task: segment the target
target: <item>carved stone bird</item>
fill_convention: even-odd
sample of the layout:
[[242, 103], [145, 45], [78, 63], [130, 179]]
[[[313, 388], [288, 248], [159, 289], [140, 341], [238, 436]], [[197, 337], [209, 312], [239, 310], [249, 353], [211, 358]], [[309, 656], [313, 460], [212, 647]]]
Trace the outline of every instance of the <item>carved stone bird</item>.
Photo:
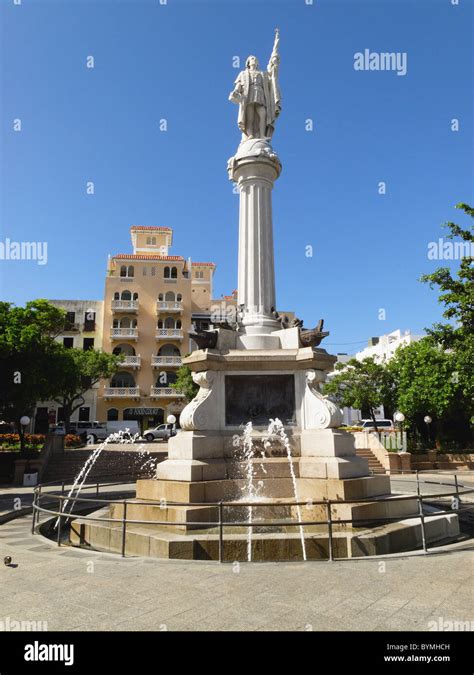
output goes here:
[[191, 339], [196, 343], [199, 349], [212, 349], [216, 347], [218, 335], [218, 332], [214, 330], [204, 330], [198, 329], [195, 331], [189, 331], [188, 334]]
[[324, 324], [324, 320], [322, 318], [317, 325], [315, 329], [309, 330], [300, 330], [300, 342], [303, 347], [316, 347], [320, 344], [323, 339], [329, 335], [329, 331], [323, 331]]

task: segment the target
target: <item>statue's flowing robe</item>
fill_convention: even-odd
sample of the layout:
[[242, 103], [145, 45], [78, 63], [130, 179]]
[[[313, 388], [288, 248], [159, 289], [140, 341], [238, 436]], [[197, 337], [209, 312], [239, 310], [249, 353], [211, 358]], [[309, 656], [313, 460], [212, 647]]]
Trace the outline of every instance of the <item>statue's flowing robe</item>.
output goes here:
[[[273, 132], [275, 119], [278, 117], [281, 107], [280, 102], [280, 92], [276, 76], [271, 73], [264, 71], [260, 71], [262, 76], [266, 105], [266, 122], [267, 136], [271, 136]], [[245, 113], [248, 103], [251, 81], [249, 68], [240, 72], [235, 82], [235, 89], [240, 89], [241, 93], [241, 97], [239, 102], [238, 125], [241, 131], [246, 134]]]

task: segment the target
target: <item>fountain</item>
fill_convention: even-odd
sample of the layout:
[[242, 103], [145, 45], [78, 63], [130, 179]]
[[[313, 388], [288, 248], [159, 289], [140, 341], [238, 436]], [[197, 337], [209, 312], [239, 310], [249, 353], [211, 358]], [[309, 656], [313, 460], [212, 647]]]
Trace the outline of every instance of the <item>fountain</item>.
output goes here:
[[[238, 188], [240, 199], [238, 266], [238, 309], [236, 321], [216, 322], [211, 329], [192, 334], [200, 349], [183, 358], [200, 390], [180, 415], [180, 432], [169, 440], [168, 458], [157, 466], [155, 478], [137, 481], [136, 499], [127, 501], [127, 519], [145, 522], [127, 525], [127, 553], [168, 558], [219, 559], [219, 502], [233, 502], [222, 507], [225, 515], [223, 557], [227, 560], [293, 560], [326, 558], [330, 547], [328, 529], [317, 524], [328, 519], [328, 500], [334, 535], [334, 552], [341, 557], [416, 548], [421, 542], [420, 521], [403, 519], [418, 514], [416, 498], [403, 500], [391, 495], [390, 477], [370, 474], [367, 460], [356, 455], [354, 435], [341, 429], [342, 411], [321, 390], [327, 374], [337, 360], [319, 345], [328, 334], [321, 319], [313, 330], [305, 330], [300, 320], [287, 321], [276, 312], [271, 191], [283, 167], [270, 142], [281, 110], [279, 36], [277, 31], [267, 70], [260, 70], [256, 57], [249, 57], [228, 98], [239, 105], [238, 126], [243, 135], [236, 152], [227, 165], [229, 178]], [[117, 523], [73, 522], [71, 541], [110, 551], [120, 551], [120, 523], [126, 507], [114, 504], [98, 513]], [[425, 517], [429, 541], [445, 540], [459, 533], [456, 515]], [[244, 494], [247, 500], [265, 503], [248, 509], [245, 535], [231, 524], [238, 521], [238, 504]], [[275, 527], [261, 531], [255, 526], [257, 510], [275, 522]], [[243, 458], [234, 439], [245, 424]], [[306, 500], [305, 521], [318, 522], [304, 528], [299, 500]], [[383, 517], [391, 522], [379, 525]], [[351, 518], [363, 522], [350, 524]]]

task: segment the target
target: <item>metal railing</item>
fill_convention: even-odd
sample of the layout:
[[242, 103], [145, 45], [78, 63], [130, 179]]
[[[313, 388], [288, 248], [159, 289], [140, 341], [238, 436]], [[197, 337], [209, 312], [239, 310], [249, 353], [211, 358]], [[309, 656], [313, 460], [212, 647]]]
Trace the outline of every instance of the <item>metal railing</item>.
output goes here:
[[[57, 543], [60, 547], [64, 526], [71, 520], [79, 517], [81, 521], [119, 523], [121, 528], [121, 556], [126, 557], [126, 534], [128, 525], [152, 525], [163, 528], [180, 525], [193, 526], [200, 529], [216, 528], [218, 533], [219, 562], [224, 562], [225, 527], [248, 528], [283, 527], [293, 528], [306, 527], [318, 525], [327, 527], [328, 537], [328, 557], [324, 560], [339, 561], [352, 559], [348, 557], [339, 558], [335, 556], [335, 544], [334, 526], [349, 525], [360, 527], [369, 527], [414, 519], [420, 519], [422, 551], [428, 554], [429, 548], [426, 533], [426, 519], [434, 516], [463, 513], [467, 508], [474, 508], [474, 503], [467, 507], [461, 505], [461, 496], [474, 493], [474, 489], [460, 484], [457, 475], [453, 474], [455, 484], [436, 481], [423, 481], [423, 484], [446, 486], [454, 489], [447, 492], [428, 494], [421, 494], [420, 472], [399, 472], [405, 475], [416, 475], [416, 494], [405, 495], [374, 499], [283, 501], [275, 503], [263, 502], [226, 501], [212, 502], [166, 502], [140, 500], [140, 506], [158, 506], [162, 508], [177, 506], [203, 506], [216, 509], [219, 518], [211, 521], [177, 522], [150, 520], [140, 520], [127, 518], [127, 509], [131, 501], [127, 499], [99, 499], [100, 488], [131, 485], [136, 481], [100, 483], [96, 481], [83, 486], [82, 490], [95, 489], [95, 498], [77, 497], [69, 497], [65, 493], [65, 481], [61, 486], [61, 492], [44, 492], [44, 488], [51, 484], [38, 485], [34, 490], [32, 529], [32, 535], [36, 531], [41, 513], [58, 519], [56, 538]], [[248, 507], [256, 508], [263, 507], [271, 508], [276, 506], [305, 507], [323, 506], [326, 510], [327, 518], [320, 520], [284, 520], [273, 519], [268, 521], [226, 520], [225, 509]], [[378, 504], [393, 501], [398, 502], [417, 499], [418, 513], [411, 515], [402, 515], [378, 518], [344, 518], [334, 517], [333, 509], [342, 505]], [[82, 510], [119, 504], [124, 508], [121, 518], [87, 515], [83, 515], [79, 512], [65, 512], [65, 502], [82, 505]], [[451, 503], [449, 510], [438, 510], [432, 513], [426, 513], [423, 508], [424, 503], [436, 501], [446, 497], [454, 499]], [[59, 508], [54, 510], [41, 506], [41, 500], [46, 498], [58, 500]], [[430, 475], [444, 472], [426, 471]], [[411, 551], [403, 551], [404, 556]], [[373, 554], [378, 557], [384, 557], [379, 554]]]
[[182, 365], [182, 357], [173, 355], [168, 356], [164, 355], [153, 355], [151, 361], [152, 368], [153, 367], [170, 366], [174, 367], [178, 367]]
[[139, 300], [131, 300], [115, 299], [117, 300], [112, 300], [111, 305], [111, 309], [114, 311], [125, 311], [129, 312], [134, 311], [132, 312], [138, 311], [139, 307]]

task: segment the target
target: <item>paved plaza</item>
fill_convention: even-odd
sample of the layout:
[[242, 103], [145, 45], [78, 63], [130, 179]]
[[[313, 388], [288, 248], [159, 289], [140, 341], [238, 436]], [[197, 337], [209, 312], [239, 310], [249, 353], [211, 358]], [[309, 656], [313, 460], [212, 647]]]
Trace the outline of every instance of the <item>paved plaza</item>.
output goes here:
[[0, 525], [0, 554], [13, 556], [13, 567], [0, 566], [0, 603], [2, 620], [47, 622], [47, 630], [179, 630], [183, 631], [266, 630], [324, 631], [333, 630], [376, 631], [381, 630], [424, 631], [450, 621], [474, 621], [473, 608], [474, 569], [471, 544], [461, 544], [447, 552], [391, 558], [337, 562], [225, 564], [200, 562], [162, 561], [137, 558], [122, 559], [113, 555], [58, 547], [51, 542], [30, 534], [31, 517], [24, 517]]

